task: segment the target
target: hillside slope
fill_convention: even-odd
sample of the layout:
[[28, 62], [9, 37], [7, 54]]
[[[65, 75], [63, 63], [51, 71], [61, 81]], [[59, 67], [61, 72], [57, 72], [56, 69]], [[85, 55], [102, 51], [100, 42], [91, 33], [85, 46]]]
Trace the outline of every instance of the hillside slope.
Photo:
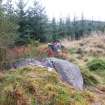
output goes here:
[[86, 38], [76, 41], [63, 40], [62, 42], [67, 49], [69, 49], [73, 48], [79, 50], [77, 52], [79, 53], [79, 51], [82, 51], [80, 53], [85, 54], [85, 55], [88, 54], [86, 55], [97, 56], [104, 56], [105, 54], [105, 36], [101, 35], [97, 36], [91, 36], [87, 38]]
[[[47, 68], [43, 68], [36, 66], [31, 66], [23, 68], [17, 69], [15, 69], [8, 71], [0, 73], [0, 105], [105, 105], [105, 101], [104, 103], [105, 97], [105, 70], [100, 70], [100, 66], [100, 65], [96, 67], [99, 67], [96, 71], [89, 69], [88, 65], [87, 65], [90, 61], [92, 64], [92, 66], [99, 64], [100, 60], [105, 60], [104, 53], [105, 55], [105, 37], [103, 36], [94, 36], [96, 37], [91, 37], [87, 38], [77, 41], [66, 41], [68, 40], [61, 42], [64, 44], [68, 51], [67, 58], [70, 62], [74, 63], [80, 67], [84, 80], [84, 82], [85, 86], [83, 91], [76, 91], [73, 87], [62, 81], [60, 76], [54, 71], [48, 71]], [[94, 64], [92, 61], [94, 58]], [[44, 48], [42, 45], [42, 49]], [[102, 63], [102, 67], [104, 66]]]
[[0, 74], [0, 105], [96, 105], [95, 103], [101, 103], [97, 105], [103, 105], [104, 105], [104, 101], [103, 101], [97, 97], [96, 96], [96, 95], [91, 92], [90, 92], [87, 90], [82, 91], [77, 91], [73, 89], [74, 88], [61, 81], [59, 75], [54, 71], [49, 71], [45, 68], [35, 67], [26, 67], [28, 68], [23, 68], [16, 70], [10, 70], [9, 72], [3, 73]]

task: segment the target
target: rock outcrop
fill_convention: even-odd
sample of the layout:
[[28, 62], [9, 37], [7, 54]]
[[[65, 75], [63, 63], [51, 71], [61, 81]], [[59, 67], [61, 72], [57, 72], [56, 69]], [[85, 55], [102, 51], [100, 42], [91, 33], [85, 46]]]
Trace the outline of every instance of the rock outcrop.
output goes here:
[[45, 59], [44, 59], [40, 61], [33, 59], [24, 59], [17, 62], [12, 66], [15, 66], [17, 68], [21, 67], [25, 67], [30, 65], [35, 66], [33, 65], [40, 66], [49, 68], [53, 68], [57, 71], [56, 72], [60, 74], [63, 80], [71, 85], [76, 89], [79, 90], [83, 90], [83, 79], [79, 68], [75, 65], [66, 60], [64, 60], [56, 58], [47, 58]]
[[62, 79], [71, 85], [76, 89], [79, 90], [83, 90], [83, 80], [79, 67], [78, 67], [75, 65], [66, 60], [59, 59], [55, 58], [47, 58], [45, 61], [48, 66], [49, 63], [50, 67], [54, 68], [60, 75], [61, 75]]

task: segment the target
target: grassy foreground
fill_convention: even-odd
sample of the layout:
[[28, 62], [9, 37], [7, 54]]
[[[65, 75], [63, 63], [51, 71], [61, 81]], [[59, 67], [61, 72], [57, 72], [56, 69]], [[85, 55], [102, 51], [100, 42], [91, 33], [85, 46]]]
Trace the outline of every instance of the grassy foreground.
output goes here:
[[[96, 102], [98, 98], [92, 93], [88, 91], [84, 90], [83, 92], [74, 90], [73, 88], [69, 86], [65, 83], [61, 81], [58, 74], [54, 71], [48, 71], [47, 68], [35, 67], [26, 67], [28, 68], [23, 68], [16, 70], [11, 70], [5, 73], [0, 73], [0, 105], [91, 105], [91, 104]], [[101, 104], [104, 105], [104, 104], [105, 103]]]

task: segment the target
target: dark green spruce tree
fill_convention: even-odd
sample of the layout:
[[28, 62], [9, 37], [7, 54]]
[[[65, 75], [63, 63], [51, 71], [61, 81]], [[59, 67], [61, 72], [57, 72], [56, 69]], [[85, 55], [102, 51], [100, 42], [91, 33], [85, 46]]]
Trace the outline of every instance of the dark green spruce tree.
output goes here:
[[65, 23], [65, 27], [66, 37], [67, 35], [68, 39], [72, 39], [73, 32], [72, 27], [72, 22], [70, 21], [70, 17], [67, 17]]
[[66, 37], [65, 28], [65, 24], [63, 19], [61, 17], [58, 24], [58, 35], [59, 39]]
[[58, 26], [55, 18], [53, 18], [51, 24], [51, 32], [52, 40], [54, 40], [58, 39]]
[[29, 37], [34, 40], [40, 40], [41, 42], [45, 42], [47, 38], [47, 21], [48, 23], [47, 15], [46, 15], [44, 7], [40, 4], [40, 2], [35, 1], [33, 7], [29, 9], [30, 10], [26, 13], [28, 14], [27, 17], [27, 21], [28, 19], [27, 24], [27, 34], [31, 36]]
[[25, 33], [26, 21], [26, 15], [25, 8], [27, 4], [24, 3], [24, 0], [17, 0], [19, 1], [15, 4], [17, 4], [17, 8], [16, 12], [17, 16], [17, 23], [19, 27], [18, 28], [18, 32], [19, 36], [16, 42], [16, 44], [17, 44], [21, 45], [26, 44], [27, 40], [27, 37]]

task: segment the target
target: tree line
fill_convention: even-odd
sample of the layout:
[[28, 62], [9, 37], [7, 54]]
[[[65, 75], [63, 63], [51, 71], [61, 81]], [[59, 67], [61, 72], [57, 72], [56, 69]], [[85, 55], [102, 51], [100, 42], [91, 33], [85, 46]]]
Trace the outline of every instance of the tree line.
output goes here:
[[10, 0], [6, 0], [8, 1], [4, 3], [2, 3], [2, 0], [0, 0], [0, 46], [6, 46], [23, 45], [27, 45], [32, 40], [37, 40], [41, 42], [46, 42], [51, 41], [57, 39], [64, 39], [62, 38], [74, 39], [78, 40], [79, 39], [82, 37], [89, 35], [90, 33], [95, 31], [96, 32], [100, 31], [103, 32], [105, 31], [105, 23], [103, 22], [96, 21], [92, 20], [88, 20], [84, 19], [83, 13], [81, 16], [81, 18], [79, 21], [74, 15], [74, 19], [72, 20], [68, 17], [64, 19], [60, 18], [59, 20], [56, 20], [56, 18], [54, 18], [51, 20], [49, 20], [44, 7], [40, 4], [40, 1], [37, 1], [35, 0], [32, 6], [30, 7], [27, 6], [27, 3], [24, 2], [24, 0], [18, 0], [14, 6], [12, 2], [14, 1]]

